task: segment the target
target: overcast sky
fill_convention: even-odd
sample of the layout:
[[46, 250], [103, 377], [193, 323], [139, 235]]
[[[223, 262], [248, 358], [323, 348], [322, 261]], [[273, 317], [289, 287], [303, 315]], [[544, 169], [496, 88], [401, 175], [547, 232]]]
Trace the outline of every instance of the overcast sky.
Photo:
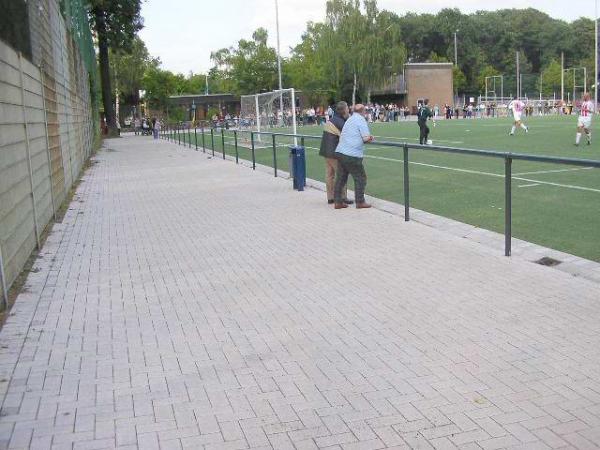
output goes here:
[[[268, 28], [270, 44], [275, 48], [275, 13], [274, 0], [145, 0], [142, 9], [145, 27], [140, 33], [152, 56], [160, 57], [165, 69], [186, 74], [191, 71], [195, 73], [204, 72], [212, 66], [210, 59], [211, 51], [237, 44], [238, 39], [249, 39], [253, 31], [259, 27]], [[436, 12], [445, 7], [455, 7], [459, 2], [462, 12], [472, 12], [483, 9], [523, 8], [532, 7], [544, 11], [553, 17], [571, 21], [583, 16], [594, 18], [594, 0], [463, 0], [426, 0], [418, 2], [414, 0], [378, 0], [379, 7], [402, 15], [408, 12]], [[279, 0], [280, 28], [282, 54], [289, 55], [289, 48], [298, 43], [307, 21], [321, 21], [325, 14], [325, 0]]]

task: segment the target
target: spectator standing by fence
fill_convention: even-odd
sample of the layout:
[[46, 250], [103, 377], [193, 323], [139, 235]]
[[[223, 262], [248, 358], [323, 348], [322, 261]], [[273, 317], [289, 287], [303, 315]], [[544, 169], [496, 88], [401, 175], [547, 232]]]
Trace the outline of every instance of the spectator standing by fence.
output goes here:
[[366, 187], [367, 179], [366, 173], [363, 165], [364, 149], [364, 144], [373, 140], [365, 116], [365, 106], [361, 104], [354, 105], [354, 112], [344, 125], [336, 151], [336, 155], [339, 163], [339, 168], [336, 177], [334, 192], [336, 210], [348, 207], [343, 201], [343, 197], [342, 192], [347, 183], [349, 175], [352, 175], [355, 183], [355, 193], [356, 209], [369, 208], [372, 206], [365, 202], [364, 192]]
[[157, 140], [159, 137], [160, 132], [161, 128], [161, 123], [160, 119], [153, 119], [154, 123], [153, 130], [153, 135], [155, 140]]
[[[329, 120], [325, 125], [321, 141], [321, 145], [319, 155], [325, 158], [326, 171], [326, 175], [325, 179], [326, 183], [327, 199], [329, 204], [334, 204], [334, 191], [336, 175], [339, 169], [339, 163], [336, 157], [336, 148], [339, 142], [341, 133], [345, 123], [349, 116], [349, 109], [347, 103], [342, 101], [336, 105], [336, 109]], [[354, 202], [347, 199], [347, 189], [345, 185], [342, 190], [344, 204], [351, 204]]]

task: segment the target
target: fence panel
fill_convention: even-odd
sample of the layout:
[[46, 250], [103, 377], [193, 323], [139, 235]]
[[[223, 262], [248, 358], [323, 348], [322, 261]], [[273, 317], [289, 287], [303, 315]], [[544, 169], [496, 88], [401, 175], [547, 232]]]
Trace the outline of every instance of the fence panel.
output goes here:
[[[31, 60], [22, 56], [10, 46], [0, 40], [0, 307], [6, 304], [6, 293], [23, 268], [31, 252], [38, 246], [42, 234], [76, 181], [87, 159], [91, 155], [94, 139], [93, 108], [90, 89], [90, 75], [83, 57], [83, 51], [74, 40], [61, 12], [58, 0], [48, 0], [43, 2], [30, 2]], [[35, 3], [34, 14], [31, 9]]]

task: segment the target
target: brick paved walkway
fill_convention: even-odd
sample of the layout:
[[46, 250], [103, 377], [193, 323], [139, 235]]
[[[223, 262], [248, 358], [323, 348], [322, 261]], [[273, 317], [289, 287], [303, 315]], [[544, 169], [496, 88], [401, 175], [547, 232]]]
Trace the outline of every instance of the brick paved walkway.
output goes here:
[[0, 336], [1, 447], [16, 448], [188, 448], [192, 449], [297, 448], [373, 449], [386, 448], [597, 448], [600, 444], [600, 286], [554, 270], [499, 255], [496, 251], [377, 210], [335, 210], [323, 204], [323, 192], [291, 192], [290, 182], [160, 141], [131, 137], [111, 141], [85, 177], [63, 223], [56, 226]]

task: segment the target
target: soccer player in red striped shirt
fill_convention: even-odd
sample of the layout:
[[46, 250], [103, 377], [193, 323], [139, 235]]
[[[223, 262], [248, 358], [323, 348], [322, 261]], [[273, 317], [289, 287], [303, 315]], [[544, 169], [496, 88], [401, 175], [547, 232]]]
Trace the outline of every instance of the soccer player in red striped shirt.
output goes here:
[[587, 145], [591, 145], [591, 123], [592, 117], [595, 111], [595, 104], [589, 99], [591, 98], [589, 93], [585, 93], [580, 109], [578, 120], [576, 138], [575, 146], [579, 146], [581, 136], [583, 131], [586, 135], [587, 141]]

